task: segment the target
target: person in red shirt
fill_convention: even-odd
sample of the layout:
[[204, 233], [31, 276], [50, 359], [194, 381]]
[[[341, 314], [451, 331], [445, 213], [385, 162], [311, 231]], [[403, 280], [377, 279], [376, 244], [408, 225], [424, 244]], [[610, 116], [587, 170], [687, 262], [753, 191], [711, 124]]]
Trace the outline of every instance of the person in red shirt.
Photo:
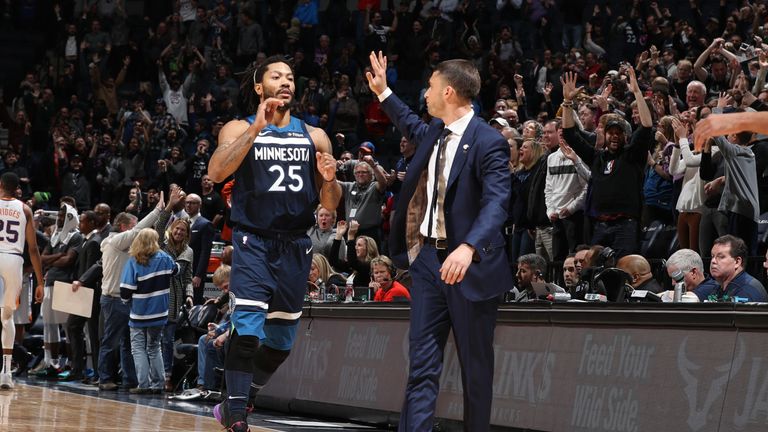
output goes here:
[[396, 270], [390, 258], [382, 255], [371, 259], [371, 270], [372, 280], [368, 286], [374, 290], [374, 301], [379, 302], [384, 302], [401, 301], [405, 299], [410, 300], [410, 295], [408, 289], [397, 281], [394, 281]]
[[222, 189], [221, 194], [222, 199], [224, 200], [226, 205], [225, 214], [225, 218], [224, 223], [222, 227], [221, 236], [222, 240], [227, 242], [231, 242], [232, 234], [232, 228], [229, 221], [229, 214], [231, 210], [231, 200], [232, 190], [234, 186], [234, 179], [226, 183], [225, 184]]

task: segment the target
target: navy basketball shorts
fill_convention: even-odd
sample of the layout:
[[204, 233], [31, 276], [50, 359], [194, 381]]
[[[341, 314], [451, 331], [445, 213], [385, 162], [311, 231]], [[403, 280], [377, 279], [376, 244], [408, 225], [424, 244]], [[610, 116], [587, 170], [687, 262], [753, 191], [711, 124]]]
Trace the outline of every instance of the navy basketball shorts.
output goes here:
[[232, 236], [233, 258], [230, 282], [231, 305], [233, 305], [231, 320], [233, 326], [239, 335], [258, 337], [262, 343], [276, 350], [291, 350], [302, 311], [312, 256], [312, 243], [308, 235], [284, 240], [273, 239], [246, 232], [235, 230]]

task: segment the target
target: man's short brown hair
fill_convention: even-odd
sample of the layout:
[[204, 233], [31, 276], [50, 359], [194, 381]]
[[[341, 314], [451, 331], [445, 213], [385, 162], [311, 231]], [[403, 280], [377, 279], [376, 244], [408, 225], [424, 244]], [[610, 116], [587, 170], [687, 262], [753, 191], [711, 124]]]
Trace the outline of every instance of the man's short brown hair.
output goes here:
[[481, 79], [478, 70], [472, 62], [464, 59], [453, 59], [439, 63], [435, 71], [441, 74], [447, 85], [451, 87], [455, 90], [459, 97], [467, 101], [472, 101], [479, 93], [481, 86]]

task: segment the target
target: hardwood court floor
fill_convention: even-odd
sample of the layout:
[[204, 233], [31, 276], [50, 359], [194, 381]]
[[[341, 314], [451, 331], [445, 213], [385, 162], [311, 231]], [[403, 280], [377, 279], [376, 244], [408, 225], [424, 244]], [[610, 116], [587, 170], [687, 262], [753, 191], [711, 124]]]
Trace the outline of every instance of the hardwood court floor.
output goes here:
[[[143, 432], [152, 431], [219, 432], [224, 429], [212, 417], [213, 402], [171, 400], [165, 395], [132, 395], [123, 390], [115, 392], [101, 392], [94, 386], [26, 378], [17, 378], [15, 390], [0, 390], [0, 432], [31, 432], [118, 431]], [[339, 421], [326, 420], [261, 410], [249, 414], [250, 432], [382, 432], [391, 429], [380, 429], [376, 427]]]
[[[117, 401], [48, 388], [22, 384], [17, 382], [15, 389], [8, 391], [0, 391], [0, 431], [24, 432], [41, 431], [69, 432], [80, 431], [221, 431], [222, 427], [213, 418], [157, 408], [135, 403]], [[251, 432], [277, 431], [274, 429], [268, 429], [251, 426]]]

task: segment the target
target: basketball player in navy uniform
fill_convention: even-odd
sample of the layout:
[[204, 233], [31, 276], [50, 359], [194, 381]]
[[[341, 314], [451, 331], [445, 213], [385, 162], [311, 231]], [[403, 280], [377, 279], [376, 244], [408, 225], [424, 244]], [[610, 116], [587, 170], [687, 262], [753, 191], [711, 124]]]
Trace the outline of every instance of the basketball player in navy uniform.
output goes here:
[[15, 326], [13, 317], [22, 287], [23, 255], [25, 241], [28, 245], [29, 255], [37, 280], [36, 298], [42, 301], [43, 275], [41, 260], [37, 245], [37, 239], [33, 223], [33, 217], [31, 209], [25, 204], [15, 198], [20, 178], [13, 172], [6, 172], [0, 178], [0, 277], [2, 281], [3, 301], [0, 313], [0, 321], [2, 325], [2, 346], [3, 356], [2, 371], [0, 375], [0, 389], [13, 389], [13, 383], [11, 375], [11, 361], [15, 336]]
[[256, 69], [247, 71], [247, 82], [240, 88], [250, 96], [257, 96], [260, 102], [255, 114], [244, 120], [234, 120], [227, 123], [219, 133], [219, 144], [209, 163], [208, 174], [215, 183], [223, 182], [234, 173], [235, 184], [232, 196], [231, 221], [234, 226], [232, 240], [234, 248], [230, 289], [233, 329], [225, 364], [225, 375], [228, 397], [214, 408], [214, 416], [230, 431], [247, 431], [246, 408], [249, 398], [264, 385], [289, 354], [296, 334], [312, 257], [312, 243], [306, 232], [314, 223], [313, 211], [319, 203], [331, 211], [335, 210], [341, 196], [341, 189], [335, 178], [336, 162], [331, 154], [331, 143], [322, 129], [312, 127], [290, 115], [295, 89], [293, 70], [281, 57], [272, 57]]

